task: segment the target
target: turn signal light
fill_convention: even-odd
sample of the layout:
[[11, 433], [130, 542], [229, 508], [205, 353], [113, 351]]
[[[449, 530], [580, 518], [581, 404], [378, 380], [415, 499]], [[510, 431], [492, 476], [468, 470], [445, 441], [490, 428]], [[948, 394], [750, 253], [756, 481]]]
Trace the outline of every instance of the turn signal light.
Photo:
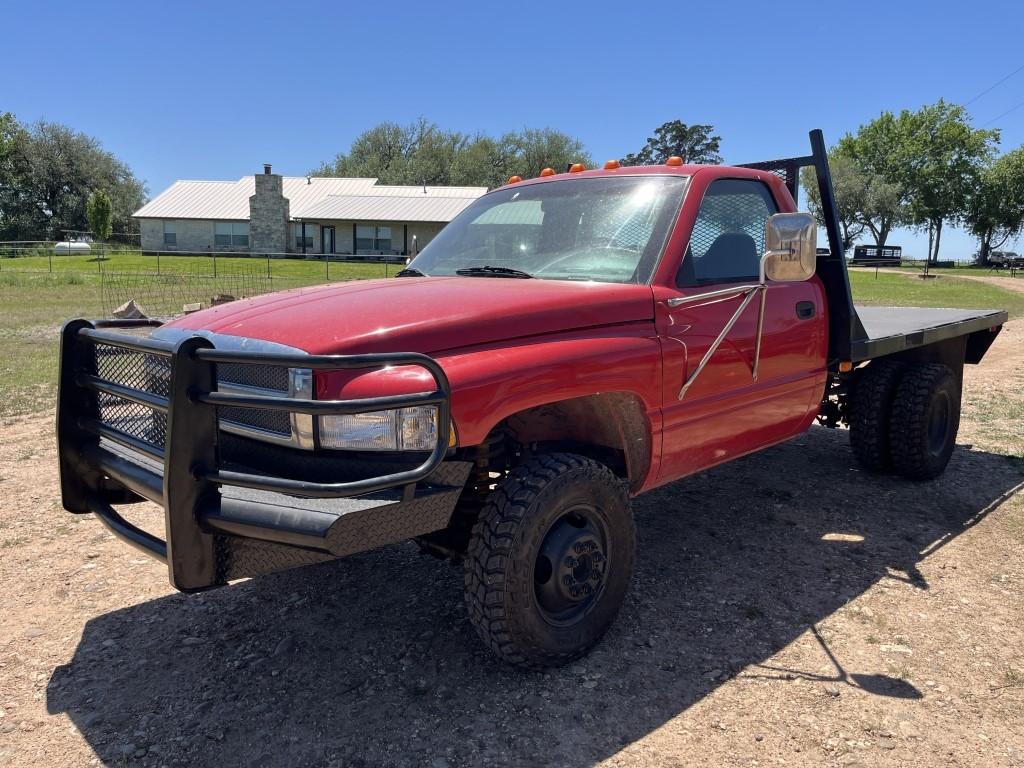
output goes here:
[[683, 159], [678, 156], [672, 156], [667, 159], [666, 164], [668, 166], [683, 166]]
[[541, 177], [546, 177], [555, 175], [554, 169], [547, 167], [542, 170], [539, 175]]
[[521, 177], [517, 175], [514, 175], [509, 177], [507, 184], [513, 184], [518, 183], [522, 181]]
[[575, 163], [570, 166], [569, 173], [577, 173], [581, 172], [585, 170], [584, 164], [580, 163]]
[[603, 166], [605, 170], [612, 170], [620, 168], [620, 164], [618, 160], [612, 159], [605, 162]]
[[841, 361], [838, 367], [840, 372], [847, 373], [853, 370], [853, 365], [851, 361]]

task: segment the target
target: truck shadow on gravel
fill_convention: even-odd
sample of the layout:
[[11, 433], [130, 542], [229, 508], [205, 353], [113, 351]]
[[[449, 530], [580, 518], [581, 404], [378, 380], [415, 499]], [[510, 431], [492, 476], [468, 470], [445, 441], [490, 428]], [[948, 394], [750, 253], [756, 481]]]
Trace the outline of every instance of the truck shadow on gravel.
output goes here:
[[175, 595], [99, 616], [88, 623], [71, 662], [55, 671], [46, 690], [49, 713], [66, 713], [105, 764], [254, 766], [273, 765], [592, 765], [664, 724], [736, 674], [856, 685], [880, 696], [919, 698], [923, 693], [879, 669], [844, 669], [836, 658], [834, 676], [773, 667], [766, 660], [810, 628], [832, 656], [815, 625], [882, 579], [898, 579], [929, 590], [917, 566], [929, 554], [962, 532], [1020, 486], [1021, 466], [1006, 457], [959, 448], [944, 478], [921, 485], [854, 470], [844, 433], [815, 428], [795, 441], [654, 492], [635, 502], [641, 544], [637, 579], [618, 623], [589, 657], [567, 668], [546, 673], [521, 673], [495, 661], [473, 634], [461, 603], [461, 572], [401, 545], [324, 565], [269, 576], [196, 596]]

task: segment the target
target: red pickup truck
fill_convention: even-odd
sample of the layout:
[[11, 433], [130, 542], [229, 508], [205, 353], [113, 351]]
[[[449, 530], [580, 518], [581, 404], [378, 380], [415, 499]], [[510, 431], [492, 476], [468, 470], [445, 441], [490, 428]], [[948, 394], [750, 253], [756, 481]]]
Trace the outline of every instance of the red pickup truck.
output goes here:
[[[167, 563], [172, 585], [189, 592], [413, 538], [425, 550], [463, 564], [470, 619], [488, 646], [509, 662], [525, 666], [559, 665], [586, 652], [613, 622], [630, 584], [636, 551], [630, 497], [801, 434], [817, 419], [827, 427], [848, 426], [854, 456], [866, 469], [924, 481], [944, 471], [958, 429], [963, 365], [979, 363], [1006, 319], [1006, 312], [854, 307], [851, 297], [822, 135], [813, 131], [811, 155], [739, 167], [686, 165], [674, 157], [661, 166], [585, 168], [517, 180], [473, 202], [394, 279], [325, 285], [237, 301], [167, 322], [70, 321], [63, 329], [57, 431], [64, 508], [73, 513], [95, 513], [115, 534]], [[815, 220], [794, 210], [799, 168], [814, 166], [823, 202], [831, 252], [817, 255]], [[166, 510], [161, 538], [129, 522], [122, 506], [148, 499]]]

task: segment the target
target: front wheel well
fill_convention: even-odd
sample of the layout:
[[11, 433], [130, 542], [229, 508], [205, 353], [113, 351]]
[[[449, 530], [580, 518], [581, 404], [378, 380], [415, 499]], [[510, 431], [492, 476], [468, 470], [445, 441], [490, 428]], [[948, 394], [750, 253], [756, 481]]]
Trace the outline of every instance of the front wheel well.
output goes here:
[[617, 475], [627, 481], [634, 492], [642, 486], [651, 463], [651, 428], [641, 399], [632, 393], [603, 393], [544, 404], [511, 414], [494, 428], [504, 433], [524, 460], [535, 454], [569, 451], [595, 460], [607, 466]]

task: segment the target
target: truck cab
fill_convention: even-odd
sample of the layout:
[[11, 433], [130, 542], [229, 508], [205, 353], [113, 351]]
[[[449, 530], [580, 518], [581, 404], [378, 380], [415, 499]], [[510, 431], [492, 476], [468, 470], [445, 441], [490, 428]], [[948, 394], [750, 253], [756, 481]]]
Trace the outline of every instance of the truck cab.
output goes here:
[[[630, 499], [640, 493], [799, 435], [814, 422], [849, 427], [854, 457], [869, 470], [928, 480], [944, 470], [955, 443], [964, 363], [979, 363], [1006, 318], [1005, 312], [855, 308], [843, 259], [823, 139], [812, 131], [812, 155], [744, 166], [696, 166], [671, 157], [664, 165], [546, 171], [487, 193], [458, 216], [394, 279], [319, 286], [238, 301], [168, 321], [69, 322], [63, 330], [57, 431], [64, 507], [72, 513], [94, 513], [118, 536], [166, 563], [173, 586], [189, 592], [412, 539], [426, 552], [462, 565], [469, 618], [487, 645], [506, 661], [528, 667], [562, 664], [585, 653], [611, 625], [629, 588], [636, 551]], [[830, 249], [818, 254], [814, 218], [796, 211], [796, 178], [806, 164], [816, 169]], [[163, 535], [136, 527], [120, 508], [147, 499], [166, 511]]]

